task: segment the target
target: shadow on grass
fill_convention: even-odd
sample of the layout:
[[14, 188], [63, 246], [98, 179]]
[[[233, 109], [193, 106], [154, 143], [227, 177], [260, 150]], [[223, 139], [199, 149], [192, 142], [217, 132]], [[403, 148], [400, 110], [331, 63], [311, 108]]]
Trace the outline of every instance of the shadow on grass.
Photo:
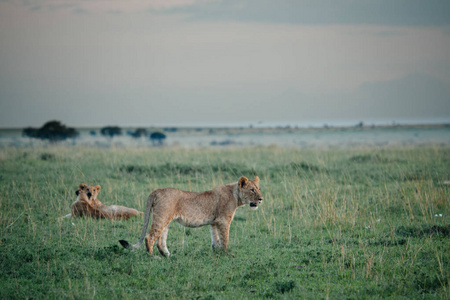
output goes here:
[[445, 226], [435, 225], [424, 225], [419, 227], [411, 226], [401, 226], [396, 229], [395, 234], [401, 236], [408, 237], [412, 237], [423, 238], [436, 236], [439, 237], [448, 237], [450, 234], [450, 225]]

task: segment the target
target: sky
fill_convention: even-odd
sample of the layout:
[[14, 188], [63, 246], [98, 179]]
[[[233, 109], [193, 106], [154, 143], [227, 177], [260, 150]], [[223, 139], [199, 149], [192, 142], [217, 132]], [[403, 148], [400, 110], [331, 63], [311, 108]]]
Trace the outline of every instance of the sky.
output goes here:
[[58, 120], [73, 127], [124, 126], [227, 126], [289, 124], [304, 126], [315, 124], [391, 123], [450, 122], [450, 1], [446, 0], [270, 0], [35, 0], [0, 0], [0, 128], [38, 127], [50, 120]]

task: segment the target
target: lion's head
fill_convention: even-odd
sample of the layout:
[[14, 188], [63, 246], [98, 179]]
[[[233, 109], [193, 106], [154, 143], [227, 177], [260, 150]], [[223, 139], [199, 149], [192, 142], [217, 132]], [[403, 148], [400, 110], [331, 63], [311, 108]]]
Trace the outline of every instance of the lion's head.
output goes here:
[[97, 199], [97, 196], [101, 189], [101, 186], [99, 185], [95, 186], [83, 184], [80, 184], [78, 189], [75, 191], [76, 195], [80, 197], [82, 200], [93, 201]]
[[249, 204], [250, 208], [254, 210], [258, 209], [258, 205], [262, 203], [263, 199], [259, 186], [259, 178], [257, 175], [253, 181], [249, 180], [245, 177], [240, 177], [238, 182], [239, 192], [239, 196], [243, 203], [244, 204]]

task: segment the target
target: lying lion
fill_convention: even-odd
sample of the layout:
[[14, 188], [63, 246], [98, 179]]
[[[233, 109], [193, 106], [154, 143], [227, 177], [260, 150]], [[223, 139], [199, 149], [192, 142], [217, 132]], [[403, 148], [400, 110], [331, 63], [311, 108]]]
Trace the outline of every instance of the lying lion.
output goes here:
[[65, 217], [79, 217], [83, 216], [95, 218], [104, 218], [113, 220], [120, 219], [127, 219], [136, 216], [141, 213], [135, 209], [129, 208], [123, 206], [115, 205], [108, 206], [103, 204], [97, 197], [97, 196], [101, 189], [100, 185], [95, 186], [83, 184], [80, 184], [79, 188], [75, 192], [77, 196], [77, 200], [72, 204], [71, 210], [71, 214], [66, 215]]
[[210, 224], [212, 244], [213, 249], [221, 246], [225, 252], [228, 246], [230, 225], [237, 208], [244, 205], [249, 204], [251, 209], [256, 210], [263, 199], [259, 186], [259, 176], [252, 181], [245, 177], [241, 177], [238, 182], [226, 185], [219, 186], [213, 190], [200, 193], [188, 192], [172, 188], [159, 189], [152, 192], [148, 198], [145, 211], [145, 219], [140, 239], [138, 243], [133, 246], [123, 239], [119, 241], [124, 248], [139, 248], [143, 241], [146, 234], [151, 212], [153, 212], [152, 223], [149, 234], [145, 238], [147, 251], [153, 256], [153, 245], [158, 238], [157, 248], [162, 255], [167, 257], [170, 256], [166, 243], [168, 232], [169, 224], [174, 220], [186, 227], [199, 227]]

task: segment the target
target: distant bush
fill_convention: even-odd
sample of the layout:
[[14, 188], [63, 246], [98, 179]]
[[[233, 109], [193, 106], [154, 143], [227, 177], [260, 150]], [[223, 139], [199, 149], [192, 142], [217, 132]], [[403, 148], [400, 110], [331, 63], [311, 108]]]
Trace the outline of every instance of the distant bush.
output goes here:
[[177, 132], [178, 130], [178, 128], [174, 127], [170, 127], [162, 129], [166, 132]]
[[36, 128], [28, 127], [23, 130], [23, 135], [32, 138], [36, 138], [45, 140], [49, 140], [52, 143], [56, 143], [56, 142], [65, 140], [69, 138], [76, 138], [80, 133], [73, 128], [67, 127], [59, 121], [50, 121], [46, 123], [40, 128]]
[[163, 133], [159, 132], [155, 132], [150, 135], [150, 139], [154, 145], [162, 145], [165, 139], [166, 139], [166, 135]]
[[122, 133], [122, 131], [120, 127], [114, 126], [106, 126], [108, 127], [103, 127], [100, 132], [102, 134], [100, 135], [106, 136], [112, 138], [117, 135], [121, 135]]
[[232, 140], [227, 140], [223, 141], [219, 141], [221, 142], [213, 141], [209, 144], [212, 146], [227, 146], [237, 144]]
[[147, 135], [147, 130], [144, 128], [138, 128], [133, 132], [128, 132], [128, 134], [134, 138], [139, 138]]

